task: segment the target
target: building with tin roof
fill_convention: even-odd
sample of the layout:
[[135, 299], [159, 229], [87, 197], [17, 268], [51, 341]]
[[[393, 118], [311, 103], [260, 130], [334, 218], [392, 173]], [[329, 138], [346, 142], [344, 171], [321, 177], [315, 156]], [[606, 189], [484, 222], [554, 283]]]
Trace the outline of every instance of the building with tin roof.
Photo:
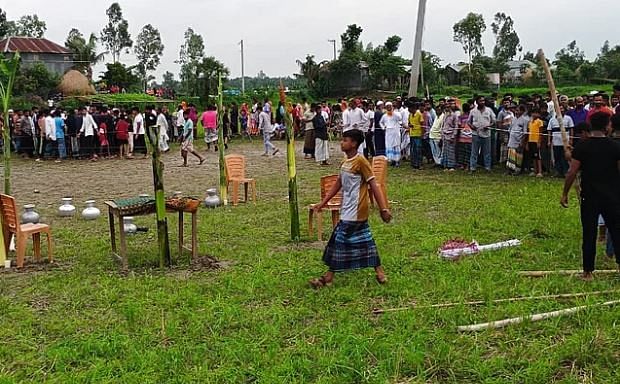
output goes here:
[[15, 52], [19, 52], [23, 66], [31, 66], [38, 62], [44, 64], [49, 71], [57, 74], [62, 75], [73, 66], [73, 59], [72, 52], [68, 49], [49, 40], [44, 38], [16, 37], [9, 37], [0, 41], [0, 51], [6, 58], [10, 58]]

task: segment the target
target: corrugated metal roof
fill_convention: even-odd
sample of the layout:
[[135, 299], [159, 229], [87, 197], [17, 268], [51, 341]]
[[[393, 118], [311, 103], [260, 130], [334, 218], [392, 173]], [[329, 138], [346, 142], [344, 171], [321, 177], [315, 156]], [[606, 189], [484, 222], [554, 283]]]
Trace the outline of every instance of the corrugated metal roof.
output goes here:
[[67, 54], [71, 54], [70, 50], [53, 42], [44, 38], [16, 37], [10, 37], [0, 41], [0, 51], [6, 53], [10, 53], [18, 51], [24, 53], [46, 53]]

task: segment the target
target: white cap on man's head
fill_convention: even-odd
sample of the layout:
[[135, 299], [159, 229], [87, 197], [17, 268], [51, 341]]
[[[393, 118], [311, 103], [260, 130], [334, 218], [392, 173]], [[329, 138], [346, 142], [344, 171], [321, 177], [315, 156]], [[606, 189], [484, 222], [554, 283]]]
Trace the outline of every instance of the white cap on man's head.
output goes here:
[[377, 101], [376, 106], [383, 106], [384, 105], [383, 101]]

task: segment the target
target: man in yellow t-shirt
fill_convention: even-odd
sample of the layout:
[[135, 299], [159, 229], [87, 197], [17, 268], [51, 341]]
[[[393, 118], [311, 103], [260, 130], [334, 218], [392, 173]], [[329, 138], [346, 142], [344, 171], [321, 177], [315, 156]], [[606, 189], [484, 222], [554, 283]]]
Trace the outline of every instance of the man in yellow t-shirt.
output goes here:
[[529, 169], [532, 165], [531, 162], [534, 161], [534, 172], [530, 175], [538, 177], [543, 177], [542, 172], [542, 164], [540, 152], [542, 131], [544, 124], [540, 118], [540, 114], [538, 110], [533, 110], [531, 113], [531, 119], [528, 125], [528, 144], [526, 148], [525, 169]]
[[414, 103], [409, 106], [409, 118], [408, 123], [410, 139], [410, 150], [411, 166], [415, 169], [421, 169], [423, 157], [422, 146], [422, 141], [424, 133], [424, 116], [420, 109], [420, 103]]

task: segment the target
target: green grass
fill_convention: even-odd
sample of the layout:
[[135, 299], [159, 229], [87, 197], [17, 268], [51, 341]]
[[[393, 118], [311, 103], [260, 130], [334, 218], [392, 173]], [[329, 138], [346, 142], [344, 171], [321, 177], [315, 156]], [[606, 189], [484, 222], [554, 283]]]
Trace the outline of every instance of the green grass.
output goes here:
[[[390, 171], [389, 191], [395, 218], [391, 225], [382, 225], [375, 210], [370, 224], [391, 282], [386, 286], [377, 285], [370, 270], [338, 275], [333, 288], [316, 291], [307, 287], [307, 280], [322, 273], [322, 244], [306, 241], [298, 245], [289, 242], [285, 157], [274, 160], [254, 160], [249, 173], [258, 179], [260, 194], [259, 204], [200, 211], [199, 225], [200, 251], [233, 263], [220, 271], [192, 273], [179, 269], [164, 273], [150, 268], [157, 264], [154, 217], [136, 220], [151, 227], [149, 234], [130, 239], [132, 273], [122, 277], [108, 255], [107, 221], [52, 220], [60, 268], [38, 273], [0, 274], [0, 382], [201, 383], [615, 383], [620, 375], [620, 329], [617, 325], [620, 307], [589, 309], [573, 316], [472, 334], [457, 334], [457, 326], [596, 303], [606, 298], [527, 302], [446, 309], [420, 309], [372, 316], [372, 309], [472, 300], [615, 289], [619, 284], [615, 276], [600, 277], [590, 284], [566, 276], [532, 280], [518, 277], [515, 271], [533, 269], [580, 269], [580, 230], [575, 199], [568, 210], [559, 209], [561, 185], [558, 179], [513, 178], [499, 174], [473, 176], [426, 171], [414, 173], [407, 167]], [[523, 247], [472, 256], [458, 263], [442, 261], [435, 252], [446, 239], [459, 236], [485, 243], [516, 238], [523, 239]], [[336, 171], [299, 160], [301, 214], [309, 203], [317, 201], [319, 176]], [[253, 146], [233, 144], [236, 152], [261, 151], [257, 142]], [[25, 201], [32, 186], [25, 182], [16, 195]], [[30, 167], [30, 163], [17, 163], [16, 179]], [[52, 198], [43, 213], [51, 217], [57, 201]], [[614, 265], [600, 256], [597, 266], [607, 269]], [[216, 186], [217, 173], [208, 176]], [[193, 179], [185, 179], [187, 192]], [[54, 173], [54, 164], [43, 164]], [[135, 166], [149, 167], [148, 161]]]

